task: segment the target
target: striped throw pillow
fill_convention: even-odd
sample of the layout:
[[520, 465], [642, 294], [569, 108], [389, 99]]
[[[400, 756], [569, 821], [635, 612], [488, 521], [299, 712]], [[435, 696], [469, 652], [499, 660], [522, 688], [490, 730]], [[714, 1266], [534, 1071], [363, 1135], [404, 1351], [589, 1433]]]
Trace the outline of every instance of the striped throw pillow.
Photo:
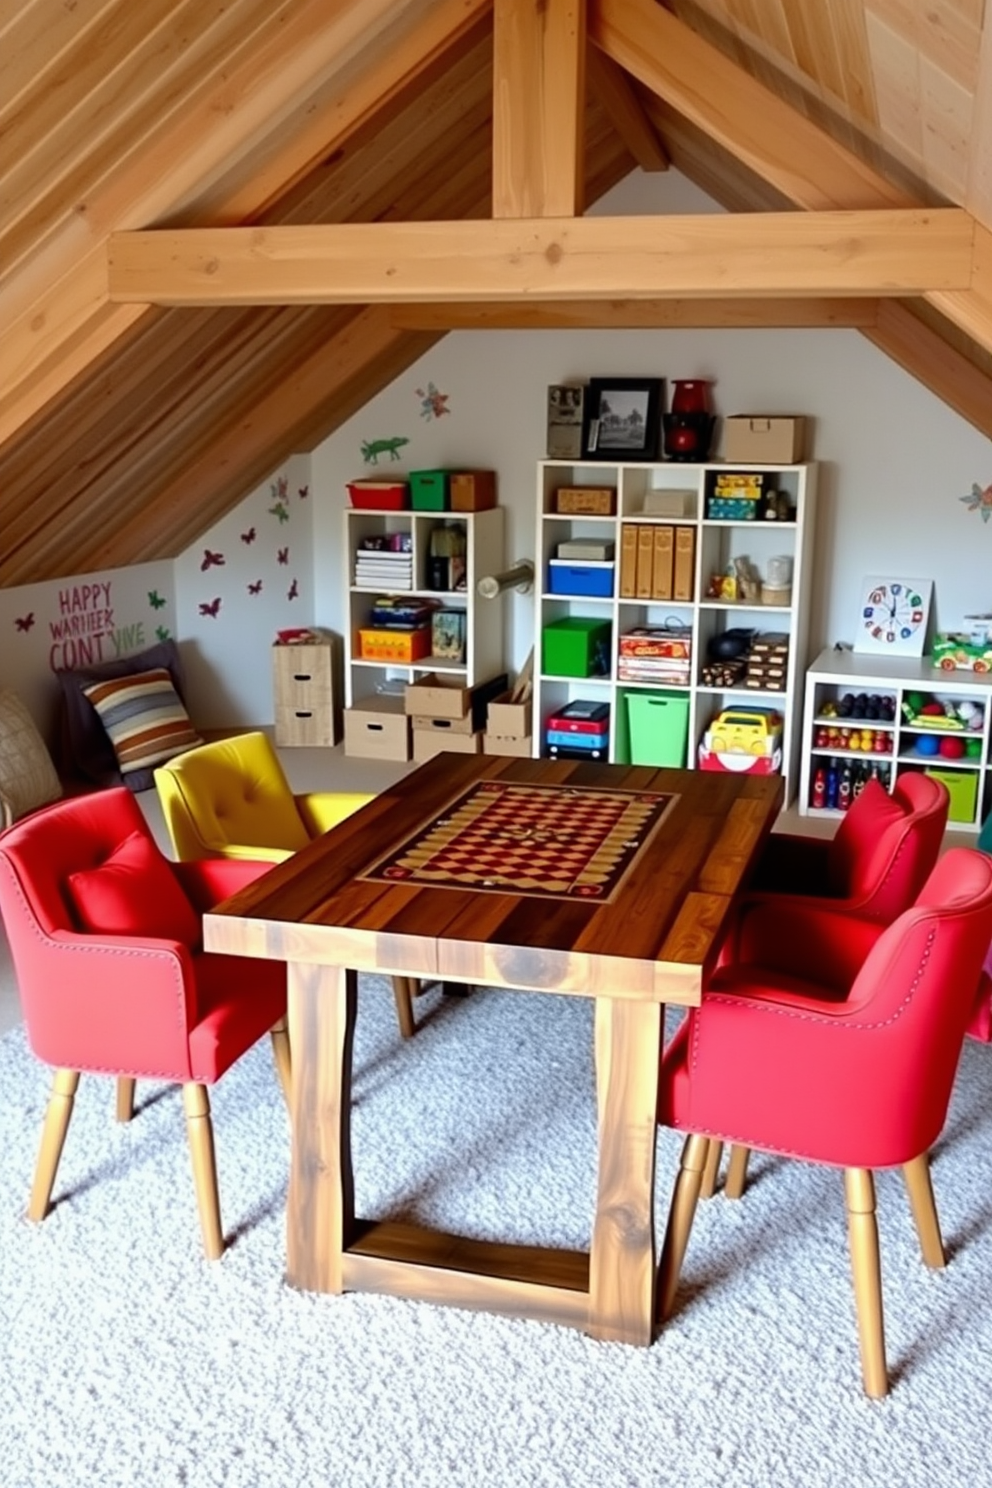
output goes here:
[[95, 709], [113, 746], [122, 775], [159, 764], [203, 742], [194, 729], [167, 668], [156, 669], [100, 681], [84, 687], [83, 691]]

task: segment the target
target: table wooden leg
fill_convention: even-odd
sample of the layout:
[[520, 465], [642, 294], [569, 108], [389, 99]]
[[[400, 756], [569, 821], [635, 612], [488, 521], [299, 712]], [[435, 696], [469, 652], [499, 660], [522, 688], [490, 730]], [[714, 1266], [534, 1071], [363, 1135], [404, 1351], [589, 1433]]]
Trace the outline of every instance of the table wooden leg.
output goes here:
[[354, 1191], [350, 1134], [352, 1056], [357, 997], [357, 975], [340, 967], [288, 963], [288, 1007], [290, 1044], [293, 1051], [292, 1107], [292, 1144], [287, 1215], [287, 1279], [302, 1289], [336, 1293], [342, 1291], [342, 1251], [353, 1235], [354, 1223]]
[[657, 1104], [663, 1009], [660, 1004], [600, 997], [596, 999], [595, 1043], [599, 1141], [597, 1203], [590, 1256], [589, 1331], [594, 1337], [647, 1346], [653, 1339], [656, 1277], [653, 1216]]

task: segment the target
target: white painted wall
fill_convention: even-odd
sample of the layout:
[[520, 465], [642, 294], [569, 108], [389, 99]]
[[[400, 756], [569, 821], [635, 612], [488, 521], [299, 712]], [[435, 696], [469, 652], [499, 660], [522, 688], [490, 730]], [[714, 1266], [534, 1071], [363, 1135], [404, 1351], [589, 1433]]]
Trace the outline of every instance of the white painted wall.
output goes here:
[[[804, 413], [812, 418], [812, 455], [821, 465], [811, 632], [813, 651], [837, 639], [852, 640], [861, 580], [870, 573], [934, 579], [937, 626], [957, 629], [968, 612], [992, 610], [992, 527], [960, 499], [992, 483], [992, 443], [851, 330], [788, 331], [470, 332], [451, 334], [308, 456], [294, 457], [177, 561], [92, 577], [113, 580], [113, 620], [105, 643], [122, 651], [141, 647], [123, 643], [140, 623], [147, 644], [160, 624], [180, 638], [189, 679], [191, 712], [202, 728], [268, 723], [273, 717], [269, 649], [278, 628], [316, 623], [344, 630], [346, 566], [342, 545], [346, 482], [364, 473], [459, 465], [495, 468], [507, 517], [507, 558], [534, 555], [536, 464], [544, 455], [547, 384], [613, 374], [711, 378], [717, 413]], [[48, 719], [53, 694], [49, 655], [63, 590], [81, 580], [0, 592], [0, 684], [18, 689], [41, 721]], [[598, 213], [717, 211], [718, 207], [676, 172], [648, 177], [635, 173], [597, 206]], [[506, 607], [507, 662], [518, 667], [533, 644], [533, 599], [513, 594], [495, 602]], [[362, 442], [396, 435], [408, 439], [398, 463], [364, 464]], [[448, 412], [430, 420], [422, 417], [422, 396], [432, 383], [447, 399]], [[286, 480], [288, 522], [273, 515], [280, 479]], [[223, 553], [225, 564], [202, 568], [206, 551]], [[149, 609], [149, 591], [166, 596], [167, 608]], [[199, 607], [220, 598], [218, 615], [202, 614]], [[26, 632], [15, 624], [32, 612], [36, 623]], [[241, 540], [254, 527], [254, 543]]]

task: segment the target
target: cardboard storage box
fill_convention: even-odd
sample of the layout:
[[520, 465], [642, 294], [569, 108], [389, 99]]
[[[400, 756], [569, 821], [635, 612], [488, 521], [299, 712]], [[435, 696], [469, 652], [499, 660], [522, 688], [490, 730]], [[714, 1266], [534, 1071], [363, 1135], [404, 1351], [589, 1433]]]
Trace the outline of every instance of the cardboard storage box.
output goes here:
[[504, 738], [518, 739], [530, 736], [532, 731], [532, 703], [529, 698], [521, 702], [511, 702], [511, 692], [505, 691], [488, 703], [487, 734]]
[[468, 713], [462, 718], [424, 716], [412, 715], [412, 726], [414, 731], [433, 732], [444, 734], [469, 734], [474, 732], [472, 714]]
[[616, 502], [616, 488], [588, 487], [561, 487], [555, 493], [555, 510], [560, 513], [577, 514], [610, 515], [614, 513]]
[[457, 511], [471, 511], [486, 510], [496, 506], [497, 502], [496, 485], [496, 474], [493, 470], [456, 471], [450, 473], [449, 490], [451, 509]]
[[486, 733], [483, 737], [483, 752], [488, 755], [507, 756], [529, 758], [533, 756], [533, 740], [530, 735], [522, 736], [499, 736]]
[[376, 695], [362, 700], [344, 711], [344, 753], [348, 756], [404, 761], [410, 759], [410, 721], [402, 709], [402, 698]]
[[442, 718], [461, 719], [471, 713], [474, 728], [480, 731], [485, 725], [486, 711], [489, 701], [506, 691], [509, 679], [505, 672], [471, 688], [466, 687], [459, 676], [448, 677], [431, 671], [405, 687], [404, 705], [406, 713], [414, 717], [435, 719]]
[[440, 734], [424, 730], [413, 730], [413, 760], [422, 763], [443, 751], [468, 754], [475, 754], [481, 752], [482, 736], [481, 731], [468, 734]]
[[727, 417], [724, 422], [724, 459], [729, 462], [768, 462], [776, 464], [789, 464], [803, 459], [805, 450], [806, 420], [804, 416], [765, 416], [748, 415]]
[[567, 617], [545, 625], [542, 633], [543, 655], [543, 671], [552, 675], [584, 677], [609, 674], [610, 665], [611, 621], [579, 617]]

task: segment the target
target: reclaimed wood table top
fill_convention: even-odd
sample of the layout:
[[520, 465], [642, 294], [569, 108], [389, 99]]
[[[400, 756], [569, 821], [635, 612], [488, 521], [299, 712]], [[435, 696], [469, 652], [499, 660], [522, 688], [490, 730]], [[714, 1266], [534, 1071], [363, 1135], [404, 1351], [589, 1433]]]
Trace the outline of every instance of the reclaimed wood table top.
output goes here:
[[[699, 1000], [702, 968], [712, 952], [729, 907], [781, 805], [782, 778], [493, 756], [440, 754], [374, 799], [369, 805], [204, 917], [205, 945], [212, 950], [481, 984], [690, 1004]], [[528, 887], [519, 854], [502, 865], [490, 861], [490, 876], [504, 870], [507, 886], [457, 882], [452, 872], [442, 882], [375, 871], [482, 782], [546, 791], [573, 791], [576, 806], [597, 794], [668, 798], [603, 897]], [[546, 880], [558, 882], [553, 867], [544, 869]]]

